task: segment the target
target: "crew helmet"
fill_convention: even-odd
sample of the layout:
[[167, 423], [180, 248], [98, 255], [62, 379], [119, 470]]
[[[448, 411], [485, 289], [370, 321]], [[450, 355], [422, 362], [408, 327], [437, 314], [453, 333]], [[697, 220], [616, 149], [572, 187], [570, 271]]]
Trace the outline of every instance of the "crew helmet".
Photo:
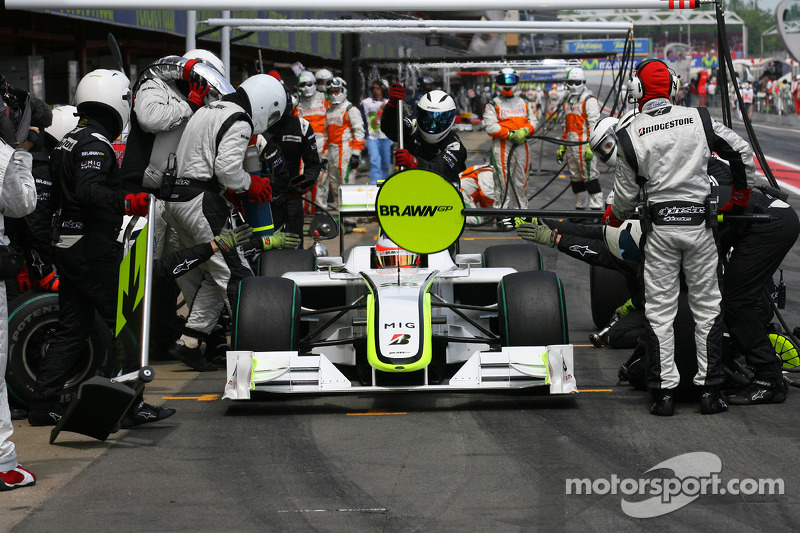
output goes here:
[[117, 123], [117, 130], [113, 133], [115, 138], [121, 134], [128, 122], [131, 108], [131, 92], [128, 79], [122, 72], [117, 70], [97, 69], [85, 75], [81, 80], [76, 89], [74, 100], [79, 114], [83, 114], [87, 110], [98, 107], [108, 111], [112, 111]]
[[69, 132], [77, 126], [79, 119], [77, 115], [77, 108], [71, 105], [57, 106], [53, 110], [53, 119], [51, 125], [45, 128], [45, 132], [51, 136], [58, 142]]
[[317, 91], [315, 75], [308, 71], [303, 71], [298, 78], [298, 89], [301, 96], [308, 98], [312, 97]]
[[496, 86], [500, 88], [501, 95], [505, 97], [513, 97], [520, 79], [519, 76], [513, 68], [503, 68], [497, 75], [495, 79]]
[[571, 94], [576, 95], [581, 94], [584, 90], [586, 86], [586, 75], [582, 68], [578, 67], [574, 67], [567, 71], [566, 82], [567, 88]]
[[610, 252], [616, 257], [620, 259], [637, 263], [641, 261], [641, 255], [640, 250], [642, 243], [643, 234], [640, 220], [625, 220], [620, 227], [613, 227], [607, 225], [603, 227], [603, 237]]
[[326, 97], [331, 104], [338, 104], [343, 102], [346, 100], [347, 92], [347, 83], [340, 77], [334, 77], [326, 82]]
[[193, 49], [186, 52], [183, 56], [188, 59], [194, 59], [212, 67], [224, 76], [225, 74], [225, 68], [222, 60], [213, 53], [204, 49]]
[[317, 84], [317, 90], [324, 93], [326, 91], [327, 87], [326, 87], [328, 80], [332, 79], [333, 75], [331, 71], [327, 69], [320, 69], [315, 73], [315, 77]]
[[634, 117], [634, 111], [632, 110], [624, 114], [621, 118], [611, 117], [606, 117], [600, 120], [592, 131], [589, 137], [589, 144], [592, 150], [600, 159], [604, 163], [612, 167], [616, 167], [618, 143], [616, 131], [627, 125]]
[[433, 144], [440, 142], [449, 132], [452, 128], [457, 114], [455, 103], [452, 97], [443, 91], [439, 90], [435, 90], [424, 94], [417, 104], [417, 126], [424, 140]]
[[240, 86], [248, 96], [251, 108], [251, 116], [254, 128], [254, 133], [262, 133], [280, 119], [286, 107], [286, 101], [287, 97], [285, 88], [278, 80], [267, 74], [256, 74], [246, 79]]
[[418, 253], [411, 252], [395, 244], [389, 237], [382, 233], [378, 239], [376, 245], [376, 257], [379, 268], [408, 268], [418, 266], [420, 261], [420, 257]]

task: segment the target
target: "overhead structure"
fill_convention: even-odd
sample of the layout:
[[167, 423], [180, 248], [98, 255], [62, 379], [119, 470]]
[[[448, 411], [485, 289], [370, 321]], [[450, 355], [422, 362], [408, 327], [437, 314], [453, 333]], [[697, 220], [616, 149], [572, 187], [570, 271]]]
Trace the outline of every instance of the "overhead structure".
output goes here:
[[392, 27], [396, 30], [401, 29], [454, 27], [474, 30], [479, 29], [483, 30], [488, 26], [516, 31], [535, 31], [553, 29], [565, 32], [576, 30], [594, 29], [612, 31], [626, 31], [634, 25], [629, 22], [561, 21], [499, 21], [477, 20], [449, 20], [365, 19], [245, 19], [213, 18], [201, 22], [211, 26], [223, 26], [255, 28], [261, 27], [273, 30], [284, 27], [337, 28], [359, 28], [363, 29]]
[[[4, 0], [5, 9], [26, 10], [51, 9], [127, 9], [220, 10], [220, 0], [20, 0]], [[597, 0], [569, 0], [547, 1], [523, 0], [493, 0], [491, 6], [492, 10], [529, 10], [534, 9], [551, 10], [642, 9], [694, 9], [703, 4], [713, 4], [716, 0], [614, 0], [600, 6]], [[297, 10], [358, 11], [397, 11], [397, 5], [390, 2], [371, 3], [368, 7], [363, 0], [293, 0], [289, 5], [283, 0], [225, 0], [224, 4], [225, 10], [283, 10], [289, 8]], [[467, 0], [405, 0], [402, 5], [403, 11], [461, 11], [468, 10], [483, 11], [487, 7], [485, 2], [474, 2], [472, 7]]]
[[[560, 22], [628, 22], [637, 26], [687, 26], [687, 37], [691, 45], [691, 27], [700, 25], [717, 26], [717, 19], [714, 11], [699, 11], [685, 10], [669, 10], [638, 12], [590, 13], [574, 13], [557, 15]], [[741, 25], [743, 35], [743, 56], [748, 57], [747, 43], [748, 39], [748, 31], [745, 23], [735, 12], [725, 11], [726, 25]]]

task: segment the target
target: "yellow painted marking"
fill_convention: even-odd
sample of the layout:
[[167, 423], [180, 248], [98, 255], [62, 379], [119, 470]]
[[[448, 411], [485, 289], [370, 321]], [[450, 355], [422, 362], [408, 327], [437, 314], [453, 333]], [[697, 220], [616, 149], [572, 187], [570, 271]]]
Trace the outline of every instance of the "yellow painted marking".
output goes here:
[[169, 400], [185, 400], [208, 401], [214, 401], [220, 398], [220, 394], [205, 394], [207, 395], [195, 396], [184, 396], [180, 397], [166, 396], [162, 397], [162, 399]]
[[387, 415], [404, 415], [408, 412], [386, 412], [385, 410], [375, 409], [371, 409], [364, 413], [347, 413], [348, 416], [371, 416], [376, 415], [374, 416]]
[[593, 345], [591, 344], [575, 344], [572, 346], [579, 347], [593, 347]]
[[580, 389], [579, 392], [613, 392], [613, 389]]

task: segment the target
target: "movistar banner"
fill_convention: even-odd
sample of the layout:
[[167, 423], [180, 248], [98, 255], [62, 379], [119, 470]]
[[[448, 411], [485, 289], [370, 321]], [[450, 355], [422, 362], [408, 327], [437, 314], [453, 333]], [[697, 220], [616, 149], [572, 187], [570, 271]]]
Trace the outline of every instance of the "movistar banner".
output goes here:
[[[611, 53], [615, 52], [619, 54], [623, 53], [625, 43], [625, 39], [597, 39], [595, 40], [567, 40], [562, 42], [562, 51], [565, 53]], [[634, 41], [634, 55], [649, 55], [652, 47], [650, 38], [636, 38]]]
[[[186, 11], [149, 10], [85, 9], [44, 10], [50, 14], [142, 29], [185, 36], [187, 28]], [[341, 33], [264, 31], [237, 40], [235, 44], [240, 44], [269, 49], [305, 53], [326, 58], [339, 58], [341, 54]], [[453, 51], [439, 47], [427, 47], [421, 37], [398, 34], [361, 33], [362, 57], [398, 57], [400, 47], [411, 51], [411, 55], [426, 56], [447, 56], [456, 55]], [[232, 18], [269, 19], [338, 19], [352, 17], [352, 12], [318, 11], [232, 11]], [[197, 21], [222, 17], [222, 12], [213, 10], [197, 10]], [[215, 31], [204, 38], [220, 41], [220, 33]], [[213, 28], [200, 22], [197, 26], [197, 33]], [[232, 38], [244, 36], [243, 31], [232, 29]]]

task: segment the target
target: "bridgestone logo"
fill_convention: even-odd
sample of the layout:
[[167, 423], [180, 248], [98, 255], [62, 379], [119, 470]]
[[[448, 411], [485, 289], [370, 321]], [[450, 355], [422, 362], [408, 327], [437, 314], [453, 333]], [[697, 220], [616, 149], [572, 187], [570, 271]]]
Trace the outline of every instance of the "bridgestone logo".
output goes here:
[[383, 205], [379, 207], [379, 214], [382, 216], [403, 216], [420, 217], [427, 216], [431, 217], [438, 212], [444, 212], [452, 210], [452, 206], [421, 205], [417, 206], [411, 205], [405, 206], [401, 212], [401, 206], [391, 205]]
[[693, 124], [694, 120], [692, 117], [682, 118], [673, 120], [659, 124], [656, 124], [638, 129], [638, 134], [640, 137], [653, 132], [667, 130], [679, 126]]

